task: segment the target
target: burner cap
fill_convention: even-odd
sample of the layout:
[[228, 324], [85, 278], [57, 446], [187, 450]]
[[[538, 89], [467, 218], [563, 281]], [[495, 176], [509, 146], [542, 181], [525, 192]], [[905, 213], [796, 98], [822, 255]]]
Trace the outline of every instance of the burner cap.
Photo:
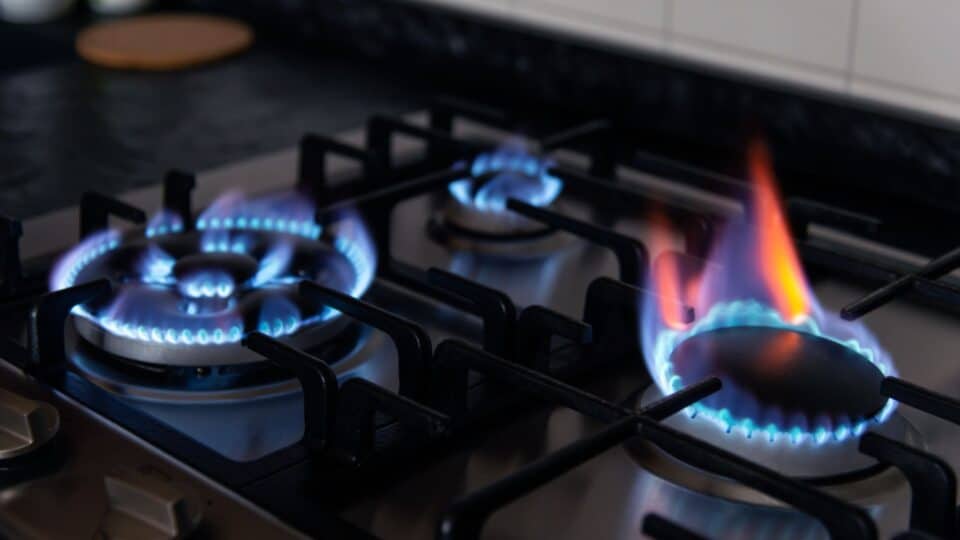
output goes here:
[[258, 261], [251, 255], [225, 252], [213, 252], [187, 255], [176, 261], [172, 271], [175, 278], [179, 280], [187, 279], [191, 276], [204, 272], [220, 272], [230, 276], [234, 281], [242, 282], [254, 276], [258, 268]]
[[[720, 326], [682, 338], [669, 355], [668, 385], [674, 389], [715, 376], [723, 382], [723, 389], [665, 420], [665, 424], [704, 441], [786, 475], [814, 483], [842, 498], [863, 501], [898, 488], [903, 479], [858, 450], [859, 437], [867, 428], [912, 445], [922, 445], [918, 433], [902, 416], [893, 413], [892, 402], [879, 393], [884, 371], [860, 347], [796, 328], [765, 326]], [[779, 503], [726, 479], [714, 476], [687, 464], [640, 438], [626, 445], [645, 468], [674, 483], [714, 495], [767, 505]], [[658, 385], [652, 385], [640, 399], [640, 406], [653, 403], [664, 395]]]
[[784, 426], [807, 433], [830, 433], [843, 426], [852, 426], [876, 416], [888, 401], [879, 393], [883, 375], [877, 367], [851, 348], [830, 339], [789, 329], [758, 327], [735, 327], [712, 330], [695, 335], [681, 342], [670, 356], [674, 373], [684, 381], [695, 381], [717, 376], [723, 383], [723, 390], [703, 400], [703, 404], [715, 410], [724, 411], [733, 419], [750, 419], [760, 433], [769, 425]]

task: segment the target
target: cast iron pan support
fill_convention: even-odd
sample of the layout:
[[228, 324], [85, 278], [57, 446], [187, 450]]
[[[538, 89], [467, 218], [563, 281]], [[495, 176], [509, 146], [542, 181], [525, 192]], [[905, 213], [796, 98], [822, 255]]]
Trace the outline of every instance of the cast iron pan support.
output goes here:
[[373, 453], [375, 446], [376, 420], [379, 413], [396, 420], [400, 425], [409, 430], [428, 437], [438, 436], [446, 432], [450, 421], [447, 416], [406, 397], [395, 394], [365, 379], [354, 378], [345, 382], [341, 388], [335, 430], [336, 449], [333, 456], [351, 465], [360, 465], [365, 457]]
[[[642, 360], [642, 353], [640, 347], [640, 308], [647, 293], [641, 289], [607, 277], [600, 277], [591, 282], [588, 288], [583, 320], [593, 328], [594, 336], [591, 354], [592, 358], [597, 361], [609, 359], [631, 359]], [[692, 322], [694, 318], [694, 309], [683, 305], [683, 321]]]
[[830, 537], [836, 540], [872, 540], [878, 538], [875, 525], [867, 512], [831, 495], [824, 493], [801, 481], [788, 477], [645, 417], [640, 418], [640, 435], [672, 456], [692, 466], [714, 474], [730, 478], [788, 504], [793, 507], [818, 519], [825, 527]]
[[281, 342], [260, 332], [252, 332], [244, 338], [243, 345], [270, 361], [294, 374], [301, 384], [303, 394], [304, 432], [302, 441], [311, 452], [322, 452], [329, 446], [331, 437], [331, 428], [335, 422], [339, 387], [335, 372], [322, 360]]
[[50, 375], [62, 372], [66, 368], [67, 360], [65, 348], [65, 325], [70, 312], [78, 305], [109, 294], [111, 290], [111, 283], [106, 279], [101, 279], [49, 293], [41, 297], [30, 314], [28, 325], [28, 349], [30, 353], [30, 361], [27, 370], [40, 375]]
[[298, 177], [297, 186], [311, 192], [316, 195], [321, 195], [327, 192], [329, 188], [326, 170], [327, 156], [333, 155], [359, 162], [363, 167], [364, 180], [377, 184], [383, 171], [377, 170], [375, 161], [367, 151], [319, 134], [307, 134], [301, 139], [299, 147]]
[[645, 516], [642, 526], [642, 532], [646, 535], [656, 540], [706, 540], [706, 538], [656, 514], [650, 513]]
[[566, 316], [542, 306], [530, 306], [523, 310], [518, 318], [516, 333], [517, 337], [514, 360], [526, 366], [549, 375], [551, 371], [550, 359], [551, 343], [554, 337], [560, 337], [581, 346], [590, 344], [592, 340], [592, 327], [575, 319]]
[[[886, 377], [881, 384], [881, 394], [903, 404], [920, 410], [960, 426], [960, 401], [955, 399], [926, 389], [895, 377]], [[947, 465], [934, 456], [930, 456], [935, 460], [922, 464], [917, 463], [915, 473], [922, 473], [925, 478], [916, 480], [925, 485], [930, 482], [939, 483], [945, 488], [946, 498], [937, 503], [933, 503], [934, 507], [946, 504], [954, 505], [955, 499], [955, 480], [953, 480], [953, 496], [949, 495], [950, 491], [950, 480], [944, 477], [947, 473], [942, 470]], [[960, 509], [955, 509], [951, 528], [945, 529], [956, 533], [960, 528]], [[947, 523], [944, 517], [929, 516], [930, 522], [936, 521]], [[914, 488], [914, 508], [916, 508], [918, 494]], [[911, 527], [914, 527], [913, 520], [915, 514], [911, 513]], [[921, 520], [925, 522], [929, 519], [925, 515]], [[934, 512], [931, 508], [925, 512]], [[910, 485], [913, 489], [913, 479]]]
[[[454, 133], [454, 122], [458, 117], [504, 128], [510, 128], [510, 120], [507, 114], [498, 109], [447, 96], [438, 96], [433, 99], [429, 109], [429, 128], [435, 132], [441, 132], [451, 138]], [[443, 159], [445, 154], [443, 145], [432, 142], [428, 142], [428, 156], [433, 160]]]
[[313, 454], [323, 453], [341, 462], [356, 466], [374, 451], [377, 413], [381, 413], [396, 420], [403, 428], [431, 437], [443, 433], [448, 422], [447, 417], [416, 402], [388, 391], [364, 379], [354, 378], [340, 386], [333, 370], [322, 360], [258, 332], [253, 332], [244, 339], [243, 344], [283, 368], [287, 369], [295, 375], [301, 384], [304, 398], [304, 434], [302, 442]]
[[170, 170], [164, 179], [163, 192], [163, 208], [175, 213], [181, 217], [185, 230], [192, 230], [194, 226], [192, 211], [192, 192], [196, 185], [196, 178], [193, 173], [177, 170]]
[[142, 210], [117, 199], [109, 197], [94, 191], [89, 191], [82, 194], [80, 206], [80, 238], [82, 239], [93, 233], [107, 229], [108, 225], [108, 220], [111, 215], [140, 225], [146, 221], [146, 215]]
[[514, 326], [516, 322], [516, 309], [511, 299], [503, 292], [477, 283], [452, 273], [436, 268], [429, 268], [426, 274], [427, 282], [432, 285], [461, 297], [468, 301], [468, 311], [482, 319], [484, 335], [483, 342], [484, 350], [505, 359], [512, 359], [514, 339]]
[[394, 343], [397, 352], [399, 387], [399, 395], [419, 400], [425, 396], [427, 389], [427, 374], [432, 352], [431, 341], [425, 330], [414, 323], [347, 294], [311, 282], [303, 281], [298, 288], [302, 296], [318, 304], [330, 307], [339, 311], [343, 314], [387, 334]]
[[544, 152], [565, 147], [576, 149], [586, 143], [590, 145], [586, 149], [590, 157], [589, 171], [590, 175], [604, 179], [615, 180], [616, 167], [623, 142], [607, 119], [597, 119], [576, 126], [544, 138], [542, 142], [542, 147]]
[[23, 275], [19, 247], [19, 243], [23, 232], [21, 221], [0, 215], [0, 254], [0, 265], [2, 265], [2, 284], [0, 284], [0, 295], [8, 297], [16, 293]]
[[[438, 540], [474, 540], [478, 539], [485, 523], [493, 513], [585, 462], [636, 435], [638, 422], [642, 416], [648, 414], [658, 418], [663, 418], [681, 410], [720, 389], [720, 381], [715, 378], [688, 387], [650, 406], [635, 416], [632, 411], [621, 413], [619, 417], [597, 433], [579, 440], [528, 465], [513, 474], [455, 501], [444, 513], [439, 523], [436, 536]], [[566, 403], [576, 403], [565, 398]]]
[[945, 461], [927, 452], [917, 449], [875, 433], [866, 433], [861, 437], [859, 445], [860, 451], [875, 458], [880, 462], [897, 467], [908, 480], [911, 488], [911, 501], [910, 528], [946, 538], [957, 538], [957, 525], [955, 505], [956, 497], [956, 480], [954, 472]]
[[614, 252], [619, 266], [620, 280], [630, 284], [638, 285], [642, 284], [648, 264], [648, 258], [645, 246], [639, 241], [606, 228], [573, 218], [511, 198], [507, 202], [507, 208], [527, 218], [585, 239], [591, 242], [605, 247]]
[[919, 280], [933, 280], [941, 277], [960, 267], [960, 246], [951, 251], [931, 261], [915, 272], [903, 275], [842, 308], [841, 315], [845, 320], [855, 320], [885, 304], [914, 287]]
[[376, 115], [368, 119], [366, 133], [366, 146], [376, 164], [378, 171], [389, 172], [393, 166], [391, 148], [394, 135], [399, 134], [423, 140], [432, 152], [442, 152], [444, 156], [453, 159], [464, 158], [478, 150], [478, 146], [463, 141], [459, 141], [442, 131], [410, 124], [398, 119], [387, 116]]

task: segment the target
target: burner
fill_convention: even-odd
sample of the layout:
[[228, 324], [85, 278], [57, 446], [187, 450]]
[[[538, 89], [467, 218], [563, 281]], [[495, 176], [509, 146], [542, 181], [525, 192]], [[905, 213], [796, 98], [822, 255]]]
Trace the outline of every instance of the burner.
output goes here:
[[[747, 457], [753, 462], [785, 475], [813, 484], [835, 496], [861, 504], [869, 504], [901, 489], [905, 479], [897, 470], [886, 467], [859, 451], [859, 437], [851, 436], [812, 448], [806, 445], [772, 443], [767, 433], [759, 433], [751, 437], [736, 437], [702, 420], [688, 410], [686, 414], [676, 414], [663, 421], [664, 424], [739, 456]], [[783, 506], [782, 502], [771, 498], [728, 478], [714, 475], [684, 462], [638, 436], [624, 445], [643, 468], [674, 484], [713, 496], [765, 506]], [[911, 446], [923, 448], [924, 442], [919, 432], [901, 415], [895, 413], [882, 424], [868, 423], [869, 430]], [[639, 398], [635, 406], [639, 409], [663, 398], [664, 394], [656, 385], [652, 385]]]
[[[647, 297], [643, 309], [643, 345], [648, 368], [661, 391], [669, 394], [704, 376], [717, 376], [724, 380], [724, 390], [691, 408], [698, 420], [708, 421], [730, 436], [767, 439], [770, 444], [816, 446], [840, 443], [889, 418], [897, 403], [879, 395], [882, 377], [895, 374], [892, 360], [864, 325], [846, 321], [823, 309], [807, 282], [779, 203], [768, 155], [762, 145], [751, 147], [751, 171], [756, 184], [746, 214], [732, 218], [720, 231], [706, 261], [661, 248], [649, 278], [650, 289], [660, 294]], [[662, 217], [654, 217], [654, 243], [664, 246], [669, 240]], [[689, 322], [678, 307], [690, 306], [699, 319]]]
[[[653, 348], [656, 383], [641, 397], [639, 405], [646, 405], [695, 381], [715, 376], [723, 381], [723, 389], [665, 421], [668, 425], [781, 473], [809, 481], [838, 496], [862, 502], [899, 488], [903, 480], [896, 472], [878, 465], [872, 458], [858, 451], [859, 436], [871, 429], [890, 438], [922, 447], [920, 435], [902, 416], [894, 414], [895, 402], [880, 395], [882, 378], [893, 370], [888, 356], [871, 341], [839, 340], [823, 333], [812, 319], [787, 324], [777, 311], [755, 301], [718, 303], [704, 318], [683, 331], [661, 331]], [[739, 484], [705, 473], [640, 440], [633, 440], [627, 446], [644, 467], [670, 481], [709, 494], [764, 505], [779, 505], [775, 500], [763, 497]]]
[[558, 245], [552, 228], [512, 212], [506, 206], [507, 200], [513, 198], [538, 207], [546, 207], [559, 204], [558, 198], [563, 188], [563, 182], [548, 171], [553, 162], [531, 155], [521, 148], [512, 146], [479, 155], [470, 164], [460, 163], [454, 166], [466, 171], [468, 175], [447, 185], [450, 198], [442, 211], [437, 213], [431, 221], [430, 229], [433, 236], [458, 248], [482, 252], [531, 256], [537, 256], [556, 249]]
[[325, 231], [314, 222], [312, 205], [290, 194], [249, 201], [233, 193], [216, 200], [197, 220], [194, 228], [187, 230], [178, 216], [163, 212], [152, 219], [146, 229], [123, 234], [111, 230], [91, 236], [63, 257], [52, 275], [51, 286], [55, 290], [107, 276], [116, 285], [113, 297], [79, 306], [73, 313], [76, 329], [83, 338], [112, 355], [143, 365], [205, 368], [258, 362], [263, 359], [238, 344], [246, 333], [257, 330], [296, 344], [319, 343], [342, 331], [346, 324], [336, 311], [312, 305], [298, 294], [298, 283], [306, 279], [355, 296], [362, 296], [372, 281], [375, 264], [371, 242], [356, 220], [346, 219]]
[[795, 445], [806, 443], [817, 445], [840, 442], [851, 436], [859, 436], [872, 423], [882, 423], [892, 412], [896, 402], [880, 396], [880, 382], [892, 368], [885, 353], [854, 340], [842, 342], [824, 335], [810, 318], [805, 324], [789, 325], [777, 313], [757, 302], [734, 302], [716, 306], [703, 320], [684, 332], [661, 331], [654, 349], [657, 378], [662, 387], [675, 392], [687, 383], [716, 375], [724, 382], [724, 390], [694, 405], [691, 413], [717, 424], [725, 433], [764, 438], [771, 443], [786, 441]]
[[809, 432], [817, 442], [825, 442], [830, 436], [841, 440], [850, 434], [859, 435], [870, 419], [877, 418], [887, 401], [879, 392], [883, 376], [879, 369], [853, 349], [823, 337], [788, 329], [751, 327], [734, 327], [700, 333], [683, 341], [670, 356], [676, 383], [719, 377], [723, 383], [722, 391], [702, 401], [702, 410], [721, 411], [715, 415], [728, 433], [736, 427], [744, 431], [745, 436], [767, 436], [772, 443], [778, 435], [778, 425], [793, 426], [788, 435], [795, 444], [801, 435]]

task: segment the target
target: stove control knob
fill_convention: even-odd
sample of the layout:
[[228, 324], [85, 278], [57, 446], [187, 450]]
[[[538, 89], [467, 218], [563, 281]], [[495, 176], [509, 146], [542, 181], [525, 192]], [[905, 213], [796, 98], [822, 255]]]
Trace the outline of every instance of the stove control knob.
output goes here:
[[185, 538], [198, 526], [202, 516], [201, 508], [187, 497], [184, 490], [163, 473], [151, 467], [143, 467], [139, 469], [118, 469], [106, 477], [105, 481], [108, 503], [108, 508], [100, 526], [100, 538], [115, 540], [171, 540]]
[[8, 460], [34, 451], [53, 438], [59, 430], [60, 424], [59, 413], [55, 407], [45, 402], [34, 401], [4, 389], [0, 389], [0, 460]]

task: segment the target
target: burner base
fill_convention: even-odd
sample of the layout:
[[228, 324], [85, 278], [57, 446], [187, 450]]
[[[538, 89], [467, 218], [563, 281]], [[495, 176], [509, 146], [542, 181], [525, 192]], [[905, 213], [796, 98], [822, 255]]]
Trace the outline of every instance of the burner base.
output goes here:
[[[288, 373], [257, 356], [258, 361], [240, 364], [200, 366], [165, 366], [149, 364], [116, 356], [99, 349], [76, 334], [71, 357], [74, 369], [87, 379], [112, 393], [141, 401], [172, 403], [228, 402], [271, 397], [300, 391], [300, 383]], [[306, 350], [330, 364], [337, 373], [345, 373], [357, 367], [363, 358], [362, 350], [370, 345], [369, 330], [351, 323], [333, 340]]]
[[[73, 316], [74, 324], [78, 333], [90, 344], [122, 358], [134, 359], [139, 363], [155, 366], [159, 368], [167, 366], [175, 367], [206, 368], [213, 366], [246, 364], [262, 362], [261, 356], [237, 343], [232, 343], [217, 345], [180, 345], [160, 344], [113, 334], [106, 329], [84, 317]], [[337, 339], [339, 335], [350, 323], [345, 317], [337, 317], [324, 322], [304, 327], [292, 335], [283, 337], [282, 341], [295, 347], [302, 348], [312, 343], [321, 343]]]
[[[807, 446], [770, 444], [760, 438], [750, 439], [731, 436], [707, 422], [679, 413], [667, 419], [663, 423], [740, 456], [746, 456], [761, 465], [781, 473], [816, 485], [824, 491], [846, 500], [863, 504], [881, 500], [904, 485], [905, 481], [902, 475], [894, 469], [880, 465], [872, 458], [858, 452], [859, 437], [851, 437], [842, 443], [812, 448]], [[640, 465], [668, 482], [702, 493], [741, 502], [773, 507], [784, 506], [781, 502], [725, 477], [715, 475], [687, 464], [638, 436], [624, 444], [625, 448]], [[919, 448], [924, 447], [921, 434], [902, 416], [895, 412], [885, 423], [875, 426], [872, 431]], [[638, 409], [661, 398], [662, 394], [654, 385], [639, 398]]]
[[480, 232], [465, 228], [445, 216], [443, 212], [436, 212], [427, 223], [427, 234], [436, 242], [453, 249], [517, 260], [526, 260], [542, 258], [560, 251], [570, 244], [573, 237], [548, 227], [539, 228], [523, 232], [496, 234]]

